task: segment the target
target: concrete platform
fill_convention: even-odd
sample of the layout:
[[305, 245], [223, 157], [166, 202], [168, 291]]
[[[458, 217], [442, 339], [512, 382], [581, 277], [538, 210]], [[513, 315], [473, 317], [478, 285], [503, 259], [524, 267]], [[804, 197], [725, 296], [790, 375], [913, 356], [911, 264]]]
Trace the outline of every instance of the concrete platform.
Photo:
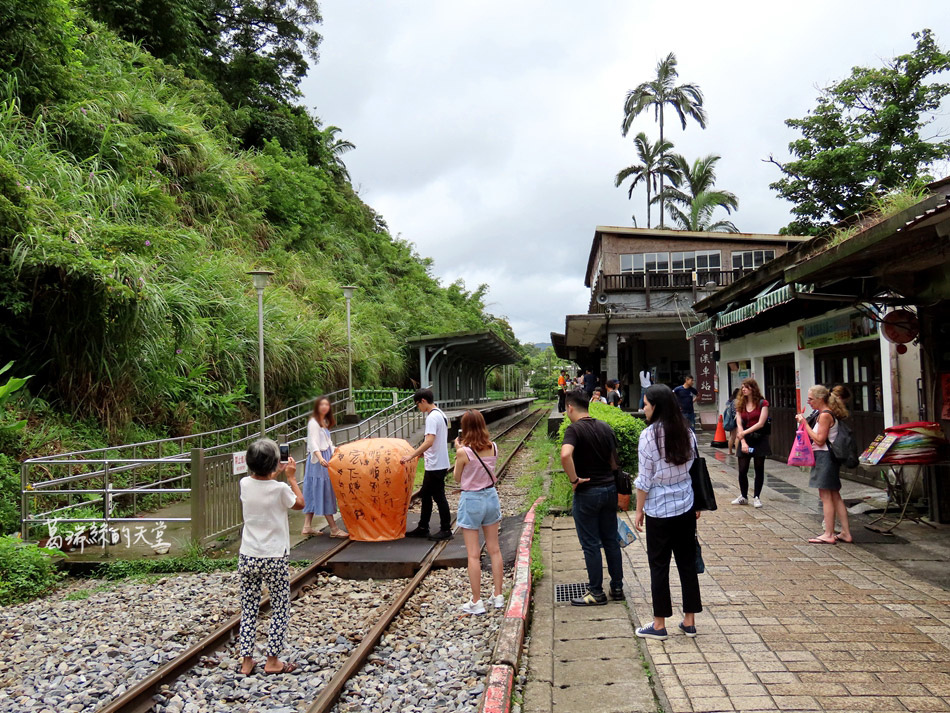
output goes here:
[[[353, 542], [328, 562], [326, 568], [337, 576], [347, 579], [380, 579], [407, 578], [413, 576], [436, 543], [427, 539], [405, 538], [398, 540], [383, 542]], [[513, 565], [521, 532], [522, 515], [504, 518], [501, 524], [500, 543], [506, 566]], [[291, 549], [290, 560], [314, 559], [341, 541], [328, 537], [327, 530], [323, 534], [305, 539]], [[459, 568], [467, 566], [467, 553], [462, 534], [458, 531], [435, 562], [435, 568]], [[418, 523], [418, 513], [409, 513], [408, 528], [413, 529]], [[483, 566], [487, 566], [487, 556], [483, 556]], [[484, 547], [484, 538], [480, 536], [480, 542]]]
[[549, 437], [553, 437], [557, 435], [565, 415], [564, 413], [559, 412], [556, 405], [549, 414], [547, 422], [547, 433]]

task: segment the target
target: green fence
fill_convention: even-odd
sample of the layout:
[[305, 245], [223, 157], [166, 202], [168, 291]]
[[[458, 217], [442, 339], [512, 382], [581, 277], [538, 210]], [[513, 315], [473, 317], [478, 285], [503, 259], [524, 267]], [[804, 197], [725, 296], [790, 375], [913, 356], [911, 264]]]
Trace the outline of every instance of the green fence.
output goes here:
[[379, 388], [375, 389], [354, 389], [355, 408], [360, 418], [365, 418], [376, 413], [385, 408], [391, 406], [396, 402], [414, 394], [413, 390], [389, 388]]

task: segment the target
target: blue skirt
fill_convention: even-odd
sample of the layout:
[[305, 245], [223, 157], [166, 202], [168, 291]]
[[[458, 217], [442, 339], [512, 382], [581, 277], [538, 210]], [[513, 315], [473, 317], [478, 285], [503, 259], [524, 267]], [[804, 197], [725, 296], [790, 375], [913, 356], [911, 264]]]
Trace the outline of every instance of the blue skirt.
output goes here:
[[[319, 515], [331, 515], [337, 512], [337, 501], [329, 477], [327, 469], [318, 462], [312, 463], [309, 453], [306, 459], [304, 480], [302, 486], [302, 490], [305, 502], [303, 512]], [[330, 461], [332, 452], [329, 448], [320, 453], [325, 460]]]

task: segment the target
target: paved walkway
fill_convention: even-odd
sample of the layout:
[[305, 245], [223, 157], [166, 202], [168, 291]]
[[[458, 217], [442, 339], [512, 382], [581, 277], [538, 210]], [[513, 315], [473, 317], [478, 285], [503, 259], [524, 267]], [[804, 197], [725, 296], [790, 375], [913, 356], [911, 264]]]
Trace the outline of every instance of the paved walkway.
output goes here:
[[[645, 543], [642, 538], [624, 550], [629, 609], [614, 603], [602, 608], [576, 609], [553, 602], [554, 584], [586, 581], [580, 551], [569, 519], [559, 519], [542, 536], [548, 562], [545, 577], [538, 587], [523, 713], [562, 712], [664, 711], [668, 713], [728, 711], [950, 711], [950, 594], [878, 555], [872, 546], [807, 544], [806, 540], [821, 530], [815, 493], [786, 487], [797, 474], [776, 468], [782, 479], [772, 482], [785, 493], [766, 487], [763, 510], [729, 505], [735, 490], [735, 470], [710, 457], [706, 456], [721, 504], [717, 512], [704, 514], [698, 525], [708, 571], [699, 577], [706, 611], [696, 617], [700, 635], [692, 640], [677, 633], [664, 642], [634, 640], [633, 623], [652, 619]], [[848, 483], [846, 497], [857, 497], [868, 488]], [[653, 667], [651, 692], [643, 663]], [[896, 532], [905, 535], [922, 526], [910, 525]], [[674, 608], [679, 600], [678, 586], [673, 586]], [[906, 544], [879, 545], [877, 551]], [[674, 617], [667, 628], [673, 631], [678, 620]]]

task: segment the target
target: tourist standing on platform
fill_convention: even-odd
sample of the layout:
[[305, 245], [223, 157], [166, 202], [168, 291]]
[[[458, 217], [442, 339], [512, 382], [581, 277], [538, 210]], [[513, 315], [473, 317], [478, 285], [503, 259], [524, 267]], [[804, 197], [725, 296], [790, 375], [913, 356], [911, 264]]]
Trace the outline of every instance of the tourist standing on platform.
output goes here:
[[724, 429], [727, 433], [728, 455], [733, 455], [737, 442], [736, 433], [737, 435], [737, 419], [735, 403], [739, 393], [739, 388], [733, 390], [731, 397], [726, 406], [723, 412], [723, 421]]
[[644, 406], [644, 397], [647, 389], [653, 385], [653, 378], [652, 371], [648, 368], [639, 372], [640, 389], [639, 410], [643, 410]]
[[610, 426], [589, 416], [588, 397], [585, 392], [577, 390], [568, 394], [566, 399], [567, 415], [571, 423], [566, 430], [561, 451], [561, 463], [574, 491], [572, 511], [579, 542], [583, 551], [588, 577], [588, 590], [583, 596], [571, 600], [573, 606], [606, 605], [608, 600], [603, 588], [603, 562], [600, 551], [603, 547], [610, 579], [610, 597], [615, 600], [624, 600], [622, 559], [617, 533], [617, 514], [618, 496], [614, 474], [619, 466], [616, 437]]
[[[415, 494], [421, 498], [421, 510], [419, 524], [415, 529], [406, 533], [407, 537], [427, 537], [434, 540], [452, 539], [450, 510], [445, 493], [445, 478], [450, 466], [448, 451], [448, 419], [441, 410], [434, 405], [434, 393], [429, 389], [420, 389], [412, 396], [418, 409], [425, 414], [424, 441], [410, 455], [401, 459], [402, 465], [423, 455], [425, 471], [422, 488]], [[439, 532], [429, 535], [429, 522], [432, 512], [433, 500], [438, 507], [440, 526]]]
[[606, 386], [607, 390], [606, 401], [607, 404], [615, 407], [620, 408], [621, 400], [622, 396], [618, 388], [619, 385], [617, 380], [612, 379], [607, 381]]
[[[796, 419], [805, 429], [811, 441], [816, 463], [811, 469], [809, 486], [818, 489], [823, 508], [824, 524], [824, 534], [808, 540], [812, 544], [835, 544], [839, 542], [852, 543], [847, 508], [841, 496], [840, 465], [829, 448], [838, 436], [838, 420], [847, 418], [849, 414], [845, 405], [846, 389], [837, 385], [832, 391], [821, 384], [809, 388], [807, 402], [815, 411], [808, 419], [802, 414], [797, 414]], [[836, 516], [841, 526], [841, 532], [836, 534], [834, 529]]]
[[665, 385], [654, 385], [647, 389], [644, 410], [649, 425], [639, 436], [638, 476], [635, 481], [637, 500], [634, 523], [636, 530], [641, 532], [646, 521], [646, 544], [651, 577], [651, 587], [654, 619], [652, 625], [636, 629], [638, 637], [663, 640], [667, 638], [665, 619], [673, 615], [669, 581], [670, 555], [675, 559], [681, 583], [684, 617], [678, 628], [689, 637], [696, 637], [695, 614], [702, 611], [701, 599], [696, 568], [696, 522], [700, 513], [693, 510], [694, 498], [689, 470], [697, 453], [696, 435], [688, 428], [671, 390]]
[[698, 398], [698, 392], [693, 385], [694, 379], [692, 375], [687, 375], [684, 379], [683, 384], [673, 389], [673, 393], [680, 407], [682, 414], [694, 432], [696, 427], [695, 403]]
[[583, 388], [587, 395], [589, 401], [592, 396], [594, 390], [597, 386], [597, 378], [590, 369], [586, 369], [583, 378]]
[[767, 429], [769, 422], [769, 402], [763, 398], [756, 380], [749, 378], [742, 382], [739, 395], [735, 402], [737, 418], [737, 450], [740, 496], [731, 502], [735, 505], [748, 505], [748, 474], [750, 463], [754, 463], [755, 474], [753, 500], [754, 507], [762, 508], [761, 491], [764, 484], [764, 459], [771, 454]]
[[[296, 664], [281, 662], [278, 658], [284, 645], [290, 612], [289, 559], [289, 524], [287, 511], [304, 509], [304, 497], [296, 482], [296, 463], [292, 457], [285, 463], [281, 463], [278, 444], [269, 439], [261, 439], [252, 444], [246, 452], [246, 463], [250, 474], [239, 481], [244, 523], [238, 561], [238, 573], [240, 582], [241, 614], [239, 641], [242, 674], [249, 675], [257, 665], [253, 657], [256, 635], [256, 626], [262, 591], [262, 585], [266, 585], [270, 596], [271, 620], [266, 651], [265, 674], [289, 673], [296, 669]], [[275, 477], [282, 472], [286, 475], [287, 484], [277, 481]]]
[[565, 413], [565, 400], [568, 389], [568, 378], [566, 370], [561, 369], [558, 379], [558, 390], [557, 394], [558, 400], [558, 413]]
[[332, 410], [332, 405], [328, 397], [323, 396], [317, 399], [307, 425], [307, 457], [302, 490], [304, 494], [305, 504], [304, 509], [305, 519], [301, 534], [305, 536], [322, 534], [319, 530], [313, 530], [312, 523], [314, 515], [321, 515], [325, 517], [330, 528], [330, 537], [344, 539], [349, 536], [347, 532], [337, 526], [334, 515], [337, 511], [337, 501], [329, 478], [328, 469], [329, 461], [334, 451], [330, 430], [335, 426], [335, 420]]
[[490, 557], [493, 583], [493, 594], [488, 603], [498, 610], [504, 607], [503, 584], [503, 563], [499, 543], [499, 526], [502, 516], [496, 484], [495, 470], [498, 452], [496, 444], [492, 441], [483, 415], [478, 410], [468, 410], [462, 415], [460, 435], [456, 440], [455, 482], [460, 484], [462, 490], [458, 506], [457, 523], [463, 534], [467, 552], [467, 565], [472, 595], [470, 600], [460, 608], [469, 614], [484, 614], [486, 610], [481, 598], [481, 548], [479, 540], [479, 529], [484, 533], [486, 549]]

